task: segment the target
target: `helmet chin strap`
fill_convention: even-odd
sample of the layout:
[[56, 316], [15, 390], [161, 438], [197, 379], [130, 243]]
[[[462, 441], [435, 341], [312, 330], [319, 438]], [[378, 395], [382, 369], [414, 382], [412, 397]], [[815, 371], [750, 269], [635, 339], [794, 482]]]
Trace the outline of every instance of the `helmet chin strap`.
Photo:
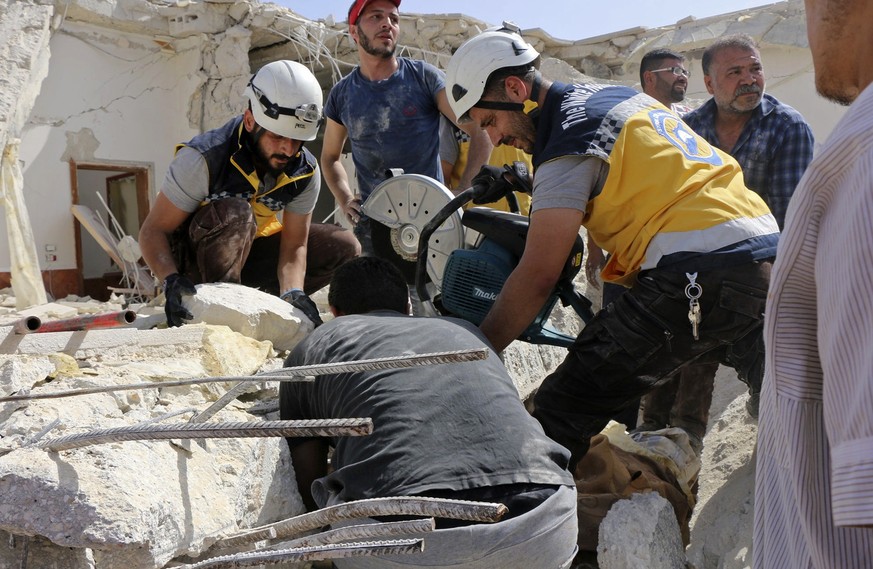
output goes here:
[[542, 78], [538, 70], [535, 74], [532, 84], [530, 96], [524, 103], [525, 103], [524, 113], [534, 119], [535, 119], [539, 116], [540, 112], [538, 101], [542, 84]]
[[538, 71], [534, 77], [531, 90], [530, 97], [522, 103], [517, 103], [506, 101], [485, 101], [481, 100], [474, 104], [474, 107], [492, 110], [515, 111], [519, 111], [535, 119], [539, 114], [539, 109], [537, 101], [542, 84], [542, 78]]

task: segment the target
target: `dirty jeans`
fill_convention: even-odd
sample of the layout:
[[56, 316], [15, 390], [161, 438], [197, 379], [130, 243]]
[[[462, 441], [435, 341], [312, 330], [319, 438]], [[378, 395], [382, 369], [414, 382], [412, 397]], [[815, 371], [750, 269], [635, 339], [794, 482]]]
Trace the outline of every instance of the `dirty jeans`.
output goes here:
[[[432, 569], [506, 569], [510, 568], [539, 569], [568, 569], [576, 553], [578, 522], [576, 511], [576, 487], [562, 486], [538, 506], [519, 516], [493, 524], [484, 523], [437, 530], [423, 534], [392, 536], [391, 539], [423, 538], [425, 546], [424, 552], [405, 555], [337, 559], [333, 562], [338, 569], [403, 569], [413, 567], [426, 567]], [[347, 524], [376, 523], [371, 519], [354, 519]]]
[[[266, 237], [255, 238], [256, 224], [249, 202], [239, 198], [228, 198], [209, 203], [197, 210], [173, 236], [171, 243], [179, 272], [188, 275], [195, 283], [212, 282], [233, 282], [260, 289], [277, 296], [280, 292], [277, 270], [282, 231]], [[303, 290], [309, 295], [327, 285], [336, 269], [344, 262], [356, 256], [359, 250], [358, 242], [351, 232], [334, 225], [312, 223], [309, 230], [307, 246], [307, 266]]]
[[590, 438], [601, 431], [612, 416], [673, 375], [683, 366], [702, 357], [716, 357], [719, 361], [736, 369], [740, 379], [759, 391], [763, 375], [763, 347], [762, 328], [771, 262], [756, 262], [698, 272], [697, 281], [703, 288], [700, 304], [702, 319], [699, 326], [699, 340], [694, 340], [688, 317], [689, 303], [684, 291], [689, 281], [684, 273], [657, 269], [641, 272], [632, 288], [616, 299], [596, 316], [579, 334], [563, 363], [545, 379], [534, 398], [534, 415], [541, 423], [547, 435], [572, 451], [571, 470], [587, 451]]

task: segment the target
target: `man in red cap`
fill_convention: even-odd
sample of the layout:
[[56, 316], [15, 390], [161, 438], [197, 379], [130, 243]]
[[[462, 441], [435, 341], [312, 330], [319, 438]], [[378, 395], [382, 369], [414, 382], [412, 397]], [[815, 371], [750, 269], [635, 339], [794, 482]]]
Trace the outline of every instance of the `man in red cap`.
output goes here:
[[[378, 184], [385, 180], [387, 170], [400, 168], [406, 173], [422, 174], [443, 181], [439, 156], [439, 120], [441, 114], [457, 122], [446, 97], [444, 73], [429, 63], [395, 56], [399, 31], [399, 0], [356, 0], [348, 11], [349, 33], [357, 45], [360, 64], [332, 88], [325, 106], [326, 125], [321, 158], [325, 181], [335, 197], [344, 217], [356, 225], [355, 232], [361, 242], [365, 254], [373, 254], [370, 236], [369, 220], [361, 217], [361, 204]], [[472, 139], [467, 167], [460, 181], [462, 188], [470, 187], [472, 177], [488, 159], [493, 145], [480, 129], [464, 125]], [[350, 142], [358, 189], [356, 196], [340, 159], [347, 138]]]

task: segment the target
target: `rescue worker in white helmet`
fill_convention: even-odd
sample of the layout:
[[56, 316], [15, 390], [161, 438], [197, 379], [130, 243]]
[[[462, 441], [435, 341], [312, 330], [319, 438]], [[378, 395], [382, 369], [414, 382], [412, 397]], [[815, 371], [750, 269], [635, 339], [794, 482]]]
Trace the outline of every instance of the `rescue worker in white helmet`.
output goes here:
[[[523, 255], [480, 327], [495, 349], [501, 351], [524, 331], [550, 295], [566, 263], [581, 226], [610, 257], [601, 273], [603, 281], [619, 283], [628, 289], [583, 328], [563, 363], [543, 381], [534, 398], [534, 414], [549, 436], [572, 451], [571, 471], [587, 452], [590, 438], [599, 432], [615, 414], [665, 380], [683, 366], [705, 355], [735, 368], [741, 380], [759, 386], [763, 376], [762, 324], [771, 264], [779, 236], [778, 224], [762, 198], [745, 187], [739, 163], [692, 131], [677, 114], [648, 95], [620, 85], [568, 84], [548, 80], [538, 71], [539, 55], [511, 23], [502, 28], [486, 31], [463, 44], [452, 57], [446, 71], [448, 100], [459, 120], [470, 120], [488, 133], [494, 144], [506, 143], [532, 154], [534, 171], [529, 230]], [[473, 179], [475, 187], [502, 186], [508, 181], [485, 168]]]
[[334, 225], [316, 224], [311, 219], [322, 181], [316, 157], [304, 147], [304, 142], [316, 139], [322, 120], [323, 91], [312, 73], [300, 63], [281, 60], [263, 66], [250, 80], [244, 94], [247, 105], [245, 111], [222, 126], [179, 144], [160, 190], [140, 230], [139, 240], [144, 260], [163, 285], [168, 326], [179, 326], [193, 317], [182, 301], [182, 296], [196, 294], [195, 283], [232, 282], [254, 287], [279, 296], [300, 310], [317, 326], [321, 321], [317, 307], [308, 295], [328, 284], [335, 269], [360, 253], [360, 246], [353, 234]]

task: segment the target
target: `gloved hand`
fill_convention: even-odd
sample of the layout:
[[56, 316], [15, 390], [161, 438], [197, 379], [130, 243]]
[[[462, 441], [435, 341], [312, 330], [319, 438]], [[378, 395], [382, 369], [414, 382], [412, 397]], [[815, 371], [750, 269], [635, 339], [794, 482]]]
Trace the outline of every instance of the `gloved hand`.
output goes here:
[[486, 204], [494, 202], [502, 198], [513, 189], [512, 184], [503, 178], [504, 169], [496, 166], [487, 165], [483, 165], [480, 170], [472, 179], [472, 185], [474, 191], [472, 200], [474, 204]]
[[510, 165], [508, 164], [504, 166], [504, 177], [510, 181], [514, 191], [532, 194], [533, 189], [531, 176], [527, 164], [521, 161], [515, 161]]
[[281, 295], [280, 299], [287, 301], [293, 306], [301, 310], [313, 323], [317, 327], [323, 323], [316, 305], [301, 289], [293, 289]]
[[165, 297], [165, 311], [168, 327], [175, 327], [181, 326], [185, 320], [191, 320], [193, 316], [190, 311], [183, 306], [182, 301], [182, 295], [192, 295], [196, 294], [196, 289], [193, 283], [187, 278], [177, 273], [173, 273], [165, 278], [163, 285]]

